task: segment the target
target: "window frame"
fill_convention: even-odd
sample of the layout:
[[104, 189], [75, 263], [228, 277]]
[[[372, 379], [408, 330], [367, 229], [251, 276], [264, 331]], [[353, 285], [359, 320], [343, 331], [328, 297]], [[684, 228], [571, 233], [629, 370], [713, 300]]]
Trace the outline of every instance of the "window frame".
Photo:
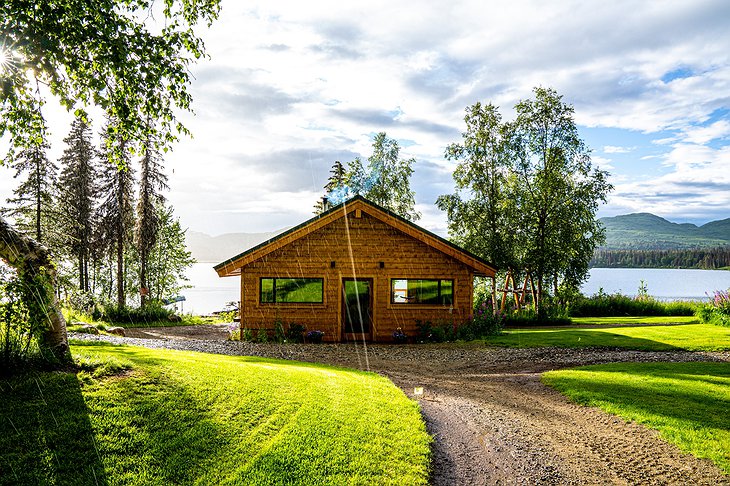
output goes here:
[[[264, 305], [288, 305], [292, 304], [297, 305], [319, 305], [324, 304], [324, 293], [325, 295], [324, 277], [279, 277], [263, 276], [259, 278], [259, 284], [258, 288], [259, 292], [259, 296], [258, 303]], [[276, 281], [279, 280], [318, 280], [321, 286], [320, 301], [291, 301], [281, 302], [277, 300]], [[273, 301], [264, 301], [263, 298], [264, 293], [263, 290], [263, 286], [264, 280], [272, 280], [272, 289]]]
[[[420, 306], [443, 307], [453, 307], [455, 300], [455, 278], [424, 278], [418, 277], [414, 278], [400, 277], [402, 278], [392, 277], [390, 279], [390, 304], [397, 306]], [[440, 301], [436, 303], [422, 302], [411, 302], [407, 301], [403, 302], [397, 302], [395, 299], [394, 286], [394, 282], [399, 280], [402, 281], [418, 280], [423, 281], [434, 281], [438, 282], [438, 290], [437, 299]], [[441, 290], [443, 281], [447, 281], [451, 283], [451, 300], [450, 304], [442, 303], [442, 294]]]

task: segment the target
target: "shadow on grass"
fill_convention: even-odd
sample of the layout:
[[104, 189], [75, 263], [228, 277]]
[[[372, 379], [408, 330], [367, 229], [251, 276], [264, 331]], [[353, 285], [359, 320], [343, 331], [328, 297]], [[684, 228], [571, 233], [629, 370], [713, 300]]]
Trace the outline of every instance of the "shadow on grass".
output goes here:
[[[120, 379], [113, 378], [85, 392], [87, 403], [94, 416], [93, 422], [109, 477], [124, 484], [189, 484], [197, 482], [213, 484], [223, 481], [255, 456], [270, 435], [276, 435], [294, 415], [295, 406], [277, 407], [252, 394], [233, 406], [233, 410], [220, 409], [220, 393], [227, 393], [224, 384], [226, 378], [187, 379], [183, 370], [194, 374], [196, 360], [201, 359], [201, 369], [215, 366], [206, 354], [168, 350], [153, 353], [145, 348], [128, 346], [105, 349], [101, 346], [93, 346], [87, 352], [112, 351], [116, 357], [130, 360], [136, 365], [133, 375]], [[269, 359], [219, 356], [220, 361], [240, 361], [249, 364], [301, 367], [298, 363]], [[248, 432], [242, 436], [239, 428], [226, 426], [226, 419], [245, 420]], [[242, 406], [254, 413], [243, 413], [235, 408]], [[186, 366], [180, 367], [175, 364], [185, 360]], [[261, 443], [246, 444], [246, 440], [255, 440]], [[323, 367], [304, 365], [308, 368], [319, 369]]]
[[[628, 412], [634, 420], [648, 417], [652, 420], [676, 420], [685, 424], [691, 430], [709, 428], [730, 431], [730, 419], [727, 414], [730, 403], [730, 393], [718, 393], [718, 388], [727, 386], [730, 375], [730, 363], [654, 363], [597, 365], [568, 370], [563, 375], [560, 371], [555, 378], [546, 377], [545, 382], [571, 397], [580, 404], [592, 406], [610, 404]], [[622, 379], [628, 375], [631, 379]], [[581, 371], [590, 372], [585, 375]]]
[[89, 416], [89, 412], [81, 392], [81, 385], [74, 373], [47, 373], [33, 372], [0, 381], [0, 484], [83, 484], [107, 485], [107, 479], [96, 443]]
[[105, 384], [103, 389], [89, 394], [90, 405], [98, 416], [97, 434], [104, 447], [104, 457], [113, 476], [120, 482], [142, 484], [152, 481], [159, 484], [175, 484], [192, 483], [202, 473], [213, 467], [216, 457], [222, 454], [228, 444], [222, 429], [213, 419], [211, 410], [196, 397], [195, 393], [168, 377], [162, 379], [146, 374]]
[[[201, 472], [212, 468], [227, 444], [221, 429], [212, 419], [210, 410], [196, 398], [193, 392], [169, 379], [159, 380], [144, 373], [92, 379], [81, 374], [65, 372], [33, 372], [0, 381], [0, 485], [43, 484], [98, 485], [117, 484], [171, 484], [192, 483]], [[165, 360], [149, 360], [157, 363], [165, 365]]]
[[668, 351], [684, 349], [666, 343], [645, 338], [632, 337], [602, 329], [542, 329], [538, 330], [526, 329], [512, 329], [500, 335], [484, 339], [485, 344], [510, 347], [545, 347], [578, 348], [588, 347], [603, 348], [616, 348], [653, 351]]

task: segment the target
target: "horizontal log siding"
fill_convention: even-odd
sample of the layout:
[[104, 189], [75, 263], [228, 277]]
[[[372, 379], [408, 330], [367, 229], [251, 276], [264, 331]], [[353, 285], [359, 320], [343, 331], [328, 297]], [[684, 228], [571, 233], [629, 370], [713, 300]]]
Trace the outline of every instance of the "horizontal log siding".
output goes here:
[[[308, 330], [317, 329], [325, 331], [325, 340], [338, 341], [342, 340], [341, 305], [341, 287], [343, 278], [354, 277], [373, 280], [373, 341], [391, 341], [393, 331], [400, 327], [410, 336], [416, 336], [416, 320], [447, 321], [462, 322], [471, 315], [473, 275], [466, 265], [372, 217], [363, 212], [361, 219], [349, 214], [349, 239], [344, 217], [249, 264], [242, 269], [241, 279], [242, 327], [252, 329], [273, 329], [275, 320], [280, 319], [286, 324], [294, 322], [305, 325]], [[454, 283], [454, 308], [390, 303], [391, 278], [423, 278], [452, 279]], [[263, 304], [259, 302], [259, 283], [261, 277], [308, 277], [324, 279], [323, 304]], [[331, 268], [331, 261], [335, 261], [335, 268]]]

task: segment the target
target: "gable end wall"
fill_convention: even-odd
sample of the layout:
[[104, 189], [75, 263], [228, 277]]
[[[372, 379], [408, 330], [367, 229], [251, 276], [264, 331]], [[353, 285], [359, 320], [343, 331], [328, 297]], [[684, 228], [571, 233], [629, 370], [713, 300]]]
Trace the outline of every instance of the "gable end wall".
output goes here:
[[[242, 328], [255, 329], [273, 329], [275, 320], [279, 319], [286, 324], [294, 322], [305, 325], [307, 330], [318, 329], [325, 331], [325, 341], [343, 341], [341, 293], [342, 279], [354, 277], [373, 280], [373, 341], [391, 341], [393, 331], [400, 327], [411, 337], [416, 335], [416, 320], [445, 321], [459, 323], [470, 317], [472, 305], [473, 273], [469, 267], [449, 256], [384, 223], [362, 211], [361, 218], [355, 218], [353, 212], [346, 218], [341, 218], [245, 266], [241, 273]], [[320, 304], [263, 304], [259, 302], [259, 283], [261, 277], [307, 277], [324, 279], [324, 302]], [[390, 303], [391, 278], [433, 278], [454, 280], [454, 307], [395, 304]]]

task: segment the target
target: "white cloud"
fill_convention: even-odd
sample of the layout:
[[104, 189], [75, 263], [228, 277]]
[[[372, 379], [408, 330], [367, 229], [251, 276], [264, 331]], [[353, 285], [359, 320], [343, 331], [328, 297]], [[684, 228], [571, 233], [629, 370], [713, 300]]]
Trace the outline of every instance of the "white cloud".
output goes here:
[[603, 147], [603, 152], [608, 154], [611, 153], [628, 153], [636, 149], [636, 147], [628, 147], [612, 146], [608, 145]]
[[[181, 117], [196, 138], [183, 141], [166, 157], [174, 192], [169, 197], [188, 226], [213, 232], [266, 230], [296, 224], [308, 216], [334, 159], [370, 154], [371, 135], [380, 130], [408, 143], [402, 154], [419, 160], [412, 181], [425, 226], [444, 231], [444, 216], [431, 205], [436, 195], [449, 191], [451, 164], [442, 160], [445, 146], [459, 139], [465, 107], [477, 101], [493, 101], [509, 119], [516, 101], [529, 97], [534, 86], [554, 86], [575, 109], [577, 122], [586, 127], [606, 127], [650, 133], [665, 131], [656, 144], [668, 153], [654, 164], [628, 141], [598, 142], [605, 154], [635, 154], [652, 170], [664, 163], [665, 182], [675, 189], [682, 180], [717, 181], [708, 175], [727, 162], [721, 149], [705, 147], [711, 142], [725, 146], [730, 130], [728, 115], [713, 116], [730, 107], [730, 60], [728, 56], [730, 3], [723, 1], [637, 2], [529, 1], [491, 2], [469, 1], [401, 2], [281, 1], [273, 2], [224, 0], [220, 19], [203, 34], [211, 59], [191, 68], [196, 78], [191, 88], [197, 115]], [[596, 165], [611, 169], [618, 188], [610, 203], [650, 210], [661, 187], [652, 181], [647, 200], [640, 189], [620, 181], [638, 179], [620, 172], [624, 165], [594, 155]], [[52, 129], [60, 141], [68, 129], [68, 121], [54, 112]], [[704, 188], [714, 196], [698, 196], [691, 201], [715, 203], [723, 197], [715, 190]], [[664, 76], [682, 68], [682, 76], [670, 80]], [[686, 204], [678, 188], [675, 201]], [[8, 194], [0, 180], [0, 198]], [[54, 143], [54, 153], [60, 154], [61, 143]], [[673, 204], [666, 198], [662, 210]]]
[[590, 160], [595, 164], [602, 170], [611, 170], [615, 168], [612, 164], [612, 160], [608, 158], [593, 155]]
[[616, 191], [611, 197], [611, 205], [628, 209], [633, 212], [639, 211], [684, 218], [726, 218], [730, 202], [730, 145], [717, 149], [695, 144], [676, 144], [665, 157], [664, 165], [671, 169], [666, 174], [656, 177], [646, 177], [639, 181], [633, 180], [629, 182], [615, 183]]
[[730, 121], [722, 119], [715, 122], [707, 126], [691, 127], [684, 129], [684, 141], [696, 144], [704, 144], [714, 140], [725, 139], [730, 136]]

